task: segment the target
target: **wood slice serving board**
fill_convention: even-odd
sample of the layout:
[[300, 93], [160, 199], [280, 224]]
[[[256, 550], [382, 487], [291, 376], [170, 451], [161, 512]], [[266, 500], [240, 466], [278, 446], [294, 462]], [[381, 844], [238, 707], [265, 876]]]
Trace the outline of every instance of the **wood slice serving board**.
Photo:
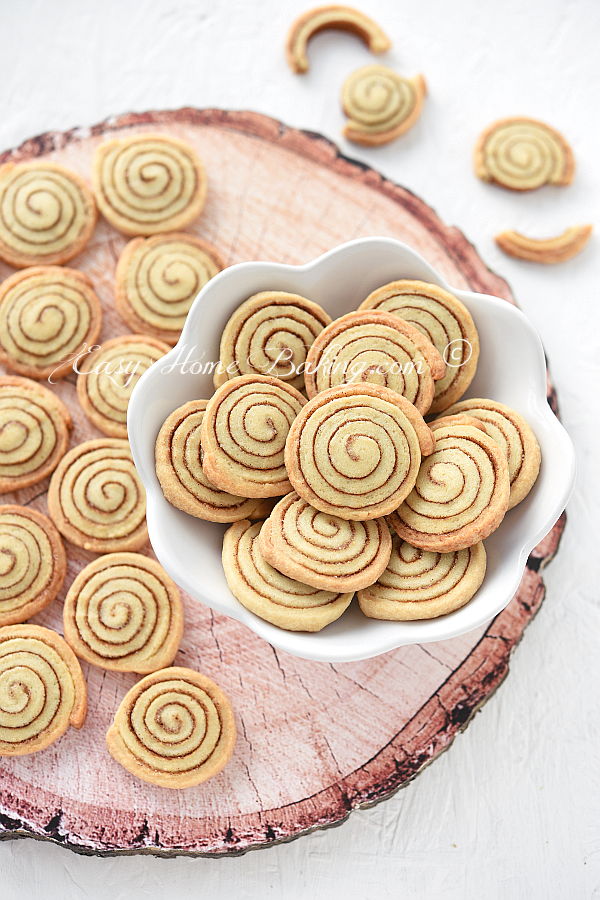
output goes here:
[[[507, 674], [510, 654], [542, 602], [544, 588], [539, 569], [555, 554], [564, 525], [564, 516], [531, 556], [515, 599], [488, 627], [443, 643], [405, 647], [364, 662], [334, 665], [305, 661], [277, 651], [240, 624], [186, 598], [186, 633], [175, 663], [197, 668], [220, 683], [233, 701], [240, 735], [232, 761], [220, 775], [202, 786], [173, 792], [137, 781], [112, 760], [103, 739], [118, 703], [137, 678], [83, 666], [89, 688], [89, 715], [82, 732], [71, 731], [43, 753], [16, 759], [0, 759], [0, 836], [45, 838], [84, 853], [233, 854], [296, 837], [313, 829], [339, 823], [354, 809], [387, 798], [445, 750]], [[416, 249], [455, 286], [495, 294], [514, 302], [507, 284], [488, 269], [459, 230], [445, 226], [423, 201], [360, 163], [346, 159], [323, 137], [298, 131], [255, 113], [187, 109], [126, 115], [91, 128], [42, 135], [1, 156], [0, 161], [43, 158], [60, 162], [89, 179], [93, 152], [106, 136], [152, 131], [164, 132], [191, 142], [205, 162], [210, 179], [206, 209], [192, 230], [216, 246], [229, 264], [258, 258], [300, 264], [346, 240], [367, 235], [387, 235], [402, 239]], [[114, 266], [126, 239], [101, 221], [87, 250], [71, 263], [91, 276], [104, 306], [103, 340], [128, 331], [113, 307]], [[68, 404], [75, 418], [71, 445], [98, 435], [78, 408], [73, 375], [53, 388]], [[46, 483], [4, 498], [46, 511]], [[69, 567], [65, 590], [92, 555], [68, 545]], [[35, 620], [61, 631], [62, 595]], [[0, 264], [0, 278], [11, 272]]]

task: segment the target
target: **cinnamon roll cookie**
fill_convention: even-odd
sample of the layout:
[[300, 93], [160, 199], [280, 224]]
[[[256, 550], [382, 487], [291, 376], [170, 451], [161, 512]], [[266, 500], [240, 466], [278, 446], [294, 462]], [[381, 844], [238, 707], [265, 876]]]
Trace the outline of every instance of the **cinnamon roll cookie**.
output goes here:
[[57, 267], [33, 267], [14, 274], [4, 281], [0, 287], [0, 361], [19, 374], [40, 380], [54, 380], [66, 376], [80, 354], [95, 343], [100, 332], [102, 314], [100, 302], [88, 277], [75, 269]]
[[16, 268], [40, 265], [54, 265], [66, 262], [82, 251], [92, 235], [97, 217], [95, 201], [91, 190], [82, 178], [62, 166], [44, 161], [33, 161], [24, 163], [7, 163], [0, 167], [0, 258]]
[[66, 572], [66, 555], [60, 535], [50, 520], [36, 510], [16, 505], [2, 505], [0, 509], [0, 627], [24, 622], [51, 603], [62, 587]]
[[309, 585], [327, 590], [344, 592], [355, 591], [372, 584], [381, 574], [389, 561], [391, 550], [391, 536], [385, 520], [349, 521], [318, 510], [294, 493], [290, 493], [280, 501], [262, 527], [259, 538], [259, 547], [265, 560], [282, 573]]
[[276, 377], [300, 390], [304, 389], [304, 370], [307, 354], [315, 339], [331, 321], [330, 316], [317, 304], [299, 295], [276, 291], [265, 291], [254, 295], [241, 304], [229, 320], [222, 335], [220, 349], [220, 361], [214, 377], [215, 388], [232, 378], [244, 374], [261, 374]]
[[142, 335], [132, 334], [114, 338], [103, 343], [98, 349], [87, 355], [78, 367], [77, 390], [78, 399], [86, 415], [92, 424], [107, 436], [127, 438], [127, 409], [133, 389], [145, 371], [169, 351], [170, 346], [153, 338]]
[[378, 54], [387, 51], [391, 46], [390, 39], [377, 23], [364, 13], [349, 6], [329, 5], [308, 10], [295, 20], [290, 29], [286, 44], [286, 54], [289, 65], [296, 74], [308, 71], [309, 65], [307, 54], [307, 45], [313, 35], [324, 30], [334, 29], [351, 32], [361, 38], [372, 52]]
[[188, 668], [172, 667], [147, 675], [131, 688], [122, 700], [106, 738], [108, 750], [115, 760], [137, 778], [158, 786], [176, 789], [198, 785], [220, 772], [231, 758], [236, 740], [236, 728], [232, 707], [224, 692], [209, 678]]
[[117, 265], [115, 297], [117, 310], [133, 331], [147, 333], [171, 345], [177, 342], [193, 300], [208, 281], [224, 268], [224, 262], [213, 247], [192, 235], [184, 232], [176, 232], [145, 238], [137, 238], [129, 242], [124, 249]]
[[87, 706], [86, 684], [77, 658], [63, 638], [50, 629], [31, 624], [5, 626], [0, 628], [0, 756], [12, 757], [35, 753], [45, 749], [59, 739], [70, 727], [81, 728], [86, 718]]
[[156, 473], [164, 495], [169, 503], [195, 517], [214, 522], [229, 523], [254, 515], [260, 501], [230, 494], [215, 487], [206, 476], [203, 469], [203, 452], [201, 438], [201, 427], [208, 401], [196, 400], [187, 403], [175, 410], [165, 421], [158, 434], [155, 447]]
[[390, 68], [382, 65], [370, 65], [358, 69], [347, 78], [342, 88], [342, 108], [348, 119], [344, 128], [344, 136], [353, 142], [368, 146], [376, 146], [391, 142], [409, 130], [420, 117], [427, 90], [425, 79], [421, 74], [411, 78], [403, 77]]
[[364, 300], [359, 309], [369, 309], [386, 311], [408, 322], [422, 333], [434, 346], [446, 364], [445, 374], [436, 382], [433, 401], [429, 409], [430, 414], [442, 411], [461, 397], [470, 385], [475, 373], [479, 356], [479, 338], [473, 319], [464, 304], [452, 294], [434, 284], [412, 280], [399, 280], [387, 284], [375, 290]]
[[476, 419], [483, 425], [487, 433], [496, 441], [506, 454], [510, 481], [510, 491], [509, 510], [522, 501], [528, 494], [538, 477], [541, 461], [541, 454], [538, 442], [531, 428], [521, 415], [509, 407], [496, 401], [474, 398], [456, 404], [447, 411], [451, 414], [458, 414]]
[[54, 524], [67, 540], [87, 550], [103, 553], [140, 549], [148, 540], [145, 518], [146, 501], [144, 489], [135, 468], [127, 440], [103, 438], [84, 442], [73, 448], [65, 455], [51, 478], [48, 495], [48, 509]]
[[435, 451], [421, 464], [414, 488], [397, 511], [390, 515], [389, 522], [399, 536], [414, 547], [439, 552], [448, 552], [464, 549], [484, 539], [498, 527], [508, 509], [510, 486], [506, 456], [496, 442], [482, 430], [468, 425], [452, 425], [435, 431]]
[[66, 596], [63, 613], [65, 638], [79, 658], [103, 669], [144, 674], [155, 671], [171, 664], [178, 650], [183, 630], [183, 608], [178, 588], [157, 562], [137, 553], [114, 553], [99, 557], [85, 567], [75, 579]]
[[360, 310], [342, 316], [327, 326], [315, 340], [307, 355], [305, 379], [307, 393], [310, 399], [321, 391], [344, 384], [372, 383], [384, 386], [398, 392], [413, 404], [422, 415], [429, 409], [434, 396], [434, 381], [444, 377], [445, 365], [436, 348], [411, 324], [389, 313], [379, 310]]
[[435, 443], [432, 433], [414, 406], [398, 393], [382, 386], [366, 383], [359, 385], [345, 385], [321, 392], [306, 404], [291, 426], [285, 449], [285, 461], [289, 478], [294, 490], [305, 500], [317, 509], [349, 520], [360, 521], [378, 518], [395, 510], [413, 488], [423, 456], [432, 453]]
[[264, 525], [244, 520], [233, 524], [225, 534], [223, 546], [223, 566], [227, 582], [232, 593], [242, 605], [261, 618], [285, 630], [317, 632], [340, 617], [352, 600], [353, 592], [344, 593], [314, 587], [283, 574], [266, 560], [262, 552], [259, 536]]
[[243, 497], [259, 498], [280, 496], [291, 489], [284, 461], [284, 449], [290, 427], [305, 403], [305, 399], [294, 387], [271, 376], [245, 375], [228, 381], [218, 389], [208, 402], [201, 425], [201, 441], [204, 454], [202, 466], [210, 482], [221, 489]]
[[191, 146], [183, 141], [161, 134], [143, 134], [114, 139], [101, 144], [96, 153], [93, 170], [93, 183], [97, 204], [104, 217], [118, 230], [128, 235], [149, 235], [186, 228], [200, 213], [205, 203], [207, 184], [204, 166]]
[[416, 548], [395, 536], [389, 564], [377, 582], [358, 592], [358, 600], [361, 610], [370, 618], [390, 620], [409, 620], [434, 618], [451, 612], [466, 604], [475, 594], [481, 585], [486, 571], [486, 555], [483, 543], [478, 543], [468, 548], [446, 553], [427, 551]]

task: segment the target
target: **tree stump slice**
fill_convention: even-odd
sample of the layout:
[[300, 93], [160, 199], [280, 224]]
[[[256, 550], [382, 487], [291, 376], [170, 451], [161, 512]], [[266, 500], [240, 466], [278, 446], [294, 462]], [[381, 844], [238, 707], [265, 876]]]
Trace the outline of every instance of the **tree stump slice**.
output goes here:
[[[0, 837], [28, 836], [52, 841], [86, 854], [150, 853], [154, 854], [231, 855], [289, 840], [317, 828], [341, 823], [354, 808], [379, 802], [403, 786], [448, 747], [507, 674], [511, 652], [542, 603], [544, 587], [540, 571], [556, 552], [565, 522], [564, 515], [531, 555], [518, 591], [508, 607], [486, 627], [447, 642], [402, 648], [359, 663], [331, 665], [298, 659], [275, 650], [242, 625], [186, 598], [186, 631], [176, 664], [197, 668], [220, 683], [233, 701], [240, 735], [232, 761], [219, 776], [196, 788], [172, 792], [137, 781], [108, 756], [104, 737], [120, 699], [137, 678], [83, 666], [89, 687], [89, 716], [81, 733], [72, 730], [53, 746], [35, 756], [0, 760]], [[206, 210], [191, 230], [217, 247], [229, 264], [256, 258], [300, 264], [351, 238], [370, 235], [393, 235], [414, 247], [455, 286], [494, 294], [514, 303], [508, 284], [489, 270], [459, 229], [446, 226], [422, 200], [363, 164], [344, 158], [333, 144], [321, 136], [292, 129], [259, 113], [183, 109], [120, 116], [91, 128], [44, 134], [0, 155], [0, 162], [44, 158], [65, 164], [90, 180], [92, 154], [103, 139], [118, 134], [162, 131], [191, 142], [207, 165], [209, 188]], [[87, 249], [71, 263], [91, 276], [104, 307], [102, 341], [129, 331], [113, 306], [114, 267], [126, 239], [101, 220]], [[94, 555], [67, 544], [70, 567], [61, 597], [33, 620], [62, 632], [62, 599], [75, 576]], [[52, 388], [67, 402], [75, 419], [71, 445], [99, 435], [82, 414], [76, 399], [74, 374]], [[26, 504], [46, 512], [46, 482], [1, 499]], [[13, 270], [0, 263], [1, 279]], [[556, 407], [555, 395], [549, 384], [549, 401]]]

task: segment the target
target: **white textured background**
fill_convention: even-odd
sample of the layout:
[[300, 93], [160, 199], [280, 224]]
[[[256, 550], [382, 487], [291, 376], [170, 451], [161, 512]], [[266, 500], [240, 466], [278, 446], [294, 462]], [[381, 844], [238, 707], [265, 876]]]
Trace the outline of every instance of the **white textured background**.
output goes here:
[[[600, 479], [594, 473], [599, 406], [600, 308], [599, 235], [579, 259], [549, 268], [508, 260], [495, 247], [491, 236], [505, 226], [548, 236], [570, 225], [591, 220], [600, 230], [600, 2], [596, 0], [373, 0], [357, 0], [391, 34], [395, 47], [388, 61], [406, 75], [423, 71], [431, 88], [422, 119], [407, 136], [383, 149], [367, 151], [347, 145], [343, 148], [425, 197], [448, 223], [459, 224], [491, 266], [507, 277], [524, 309], [540, 331], [550, 359], [565, 423], [578, 447], [579, 477], [560, 554], [546, 573], [547, 599], [514, 656], [510, 677], [453, 747], [404, 791], [372, 810], [355, 812], [343, 827], [310, 835], [294, 843], [228, 860], [88, 859], [51, 846], [25, 841], [0, 844], [0, 898], [25, 900], [109, 897], [113, 900], [212, 898], [421, 898], [529, 900], [600, 897], [600, 634], [598, 510], [600, 506]], [[255, 109], [338, 139], [342, 122], [337, 96], [346, 73], [372, 59], [353, 37], [332, 33], [318, 36], [310, 47], [310, 75], [294, 78], [283, 60], [283, 42], [288, 24], [312, 0], [98, 0], [0, 0], [0, 148], [45, 130], [92, 124], [113, 113], [189, 105]], [[494, 118], [523, 113], [546, 119], [564, 132], [576, 151], [578, 170], [574, 186], [518, 195], [481, 184], [471, 174], [470, 153], [478, 132]]]

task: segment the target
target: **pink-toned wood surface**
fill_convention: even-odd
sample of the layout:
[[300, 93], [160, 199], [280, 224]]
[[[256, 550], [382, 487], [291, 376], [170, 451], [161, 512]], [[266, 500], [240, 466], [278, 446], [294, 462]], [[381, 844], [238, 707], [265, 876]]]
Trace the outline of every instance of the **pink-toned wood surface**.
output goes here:
[[[296, 837], [312, 829], [339, 823], [356, 807], [380, 801], [404, 785], [447, 747], [508, 673], [510, 654], [542, 602], [545, 589], [539, 572], [557, 551], [565, 516], [531, 555], [516, 598], [488, 627], [441, 644], [405, 647], [371, 660], [334, 666], [297, 659], [274, 649], [241, 625], [186, 598], [186, 630], [176, 663], [199, 669], [219, 682], [233, 699], [240, 736], [233, 758], [223, 773], [204, 785], [182, 791], [167, 791], [137, 781], [114, 762], [105, 749], [104, 736], [119, 701], [136, 678], [83, 666], [89, 688], [89, 717], [81, 733], [72, 730], [55, 745], [36, 756], [0, 760], [0, 837], [29, 836], [51, 840], [83, 853], [233, 854]], [[445, 226], [423, 201], [365, 166], [342, 157], [331, 142], [254, 113], [185, 109], [122, 116], [91, 128], [43, 135], [1, 155], [0, 161], [45, 157], [62, 163], [89, 179], [93, 152], [106, 135], [160, 130], [191, 142], [205, 162], [210, 180], [206, 210], [190, 230], [217, 246], [229, 264], [254, 258], [301, 263], [353, 237], [390, 234], [412, 245], [455, 286], [496, 294], [514, 303], [507, 283], [488, 269], [459, 230]], [[71, 263], [91, 276], [105, 309], [101, 340], [128, 332], [113, 306], [114, 266], [126, 239], [101, 221], [87, 250]], [[62, 631], [62, 599], [74, 576], [93, 556], [68, 544], [69, 570], [63, 594], [34, 620]], [[68, 404], [75, 418], [71, 444], [98, 435], [77, 406], [74, 375], [53, 388]], [[46, 511], [47, 482], [4, 498]], [[0, 263], [0, 278], [12, 271]], [[549, 401], [556, 400], [549, 384]]]

